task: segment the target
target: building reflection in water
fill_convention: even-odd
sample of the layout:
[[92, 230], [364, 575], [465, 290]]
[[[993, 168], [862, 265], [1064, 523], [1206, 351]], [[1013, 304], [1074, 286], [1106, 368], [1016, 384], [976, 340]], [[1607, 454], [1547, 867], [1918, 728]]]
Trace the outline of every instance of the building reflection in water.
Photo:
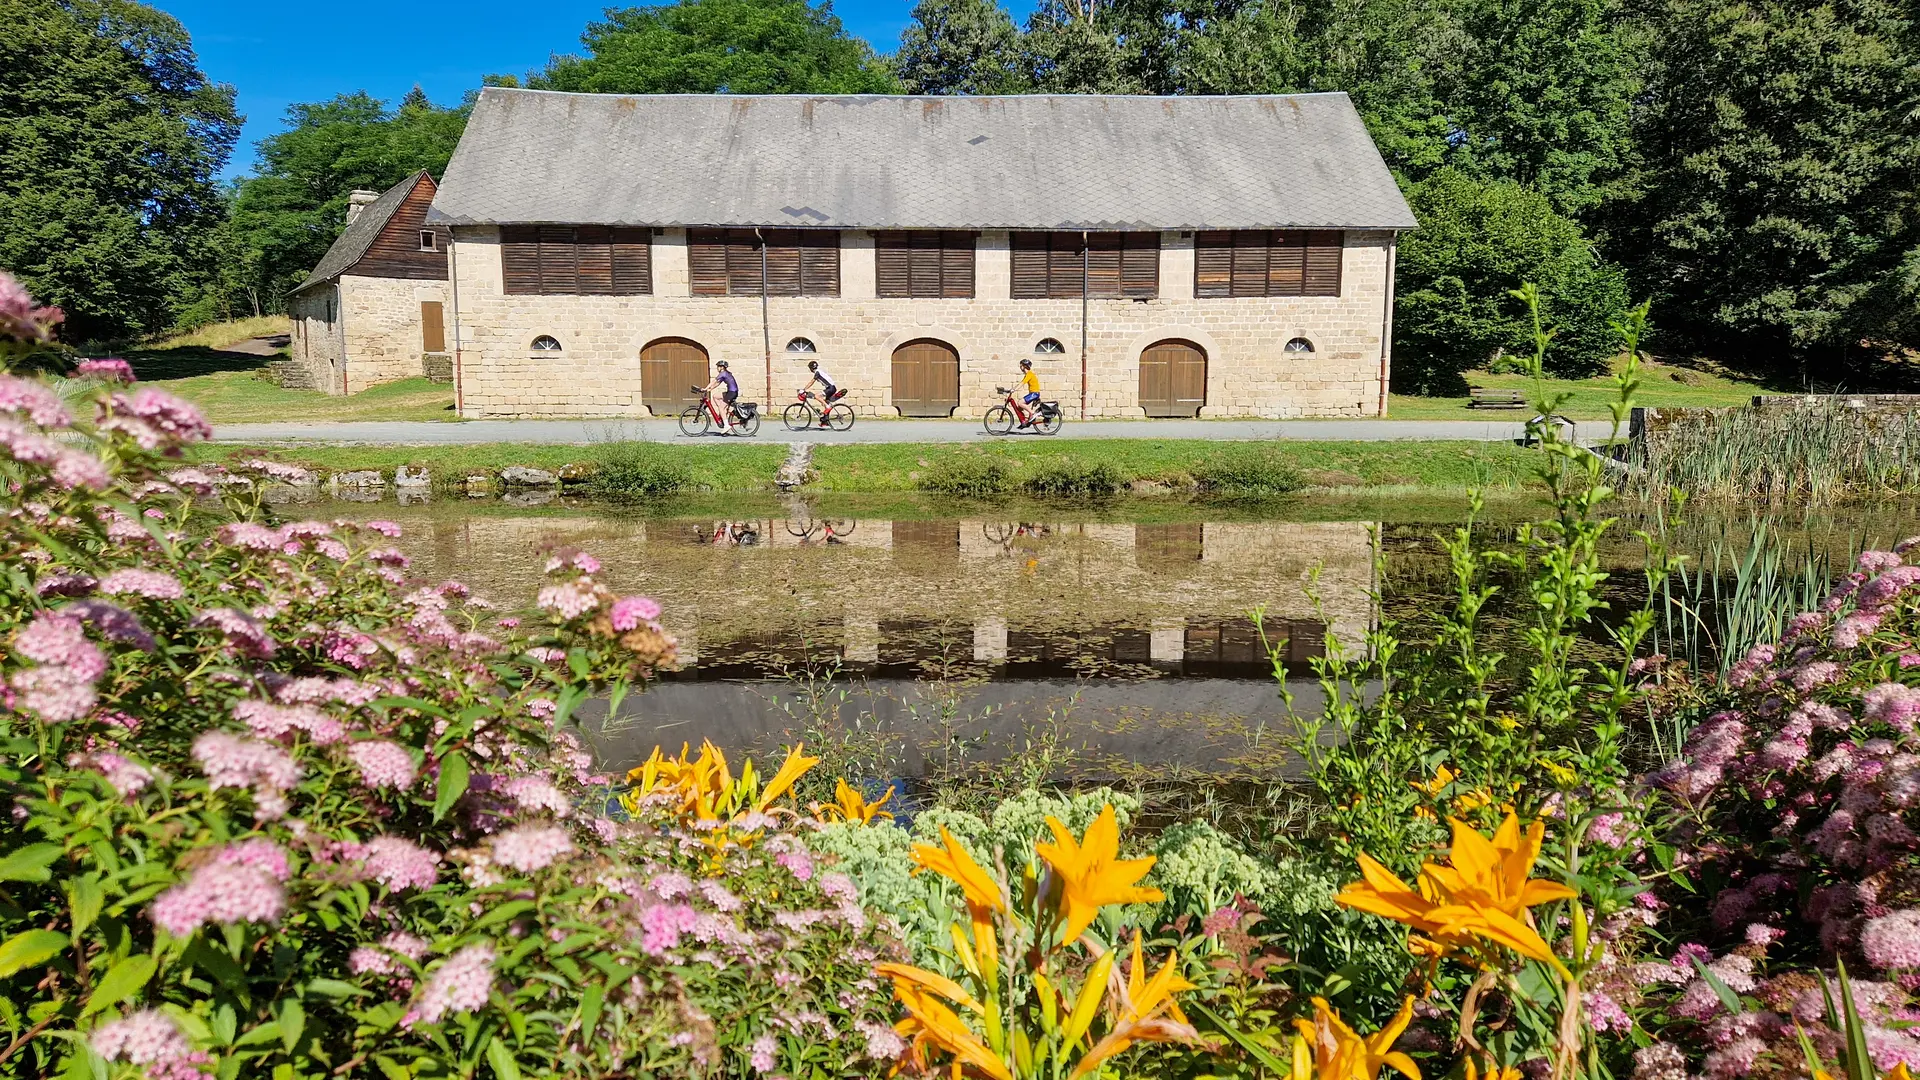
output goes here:
[[600, 577], [619, 592], [644, 591], [661, 600], [664, 625], [680, 639], [683, 667], [633, 699], [601, 746], [612, 766], [642, 757], [656, 743], [709, 738], [737, 748], [776, 742], [805, 730], [801, 715], [818, 708], [793, 681], [807, 674], [832, 677], [839, 721], [895, 726], [914, 756], [929, 737], [929, 712], [958, 710], [975, 720], [986, 757], [1016, 743], [1030, 726], [1066, 714], [1076, 742], [1109, 759], [1207, 769], [1230, 767], [1292, 727], [1274, 677], [1277, 660], [1300, 709], [1316, 708], [1320, 695], [1309, 665], [1331, 638], [1359, 650], [1373, 621], [1374, 527], [1368, 522], [1185, 522], [1161, 524], [819, 518], [799, 509], [788, 519], [744, 521], [638, 520], [580, 512], [557, 516], [447, 515], [441, 507], [408, 523], [406, 543], [418, 573], [460, 578], [511, 608], [538, 588], [543, 551], [561, 545], [590, 550], [604, 563]]

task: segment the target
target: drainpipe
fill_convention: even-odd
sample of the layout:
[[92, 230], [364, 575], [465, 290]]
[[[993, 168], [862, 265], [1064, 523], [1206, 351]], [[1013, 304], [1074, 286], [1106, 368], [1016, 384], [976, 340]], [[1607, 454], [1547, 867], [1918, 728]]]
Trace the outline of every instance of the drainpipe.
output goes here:
[[1087, 417], [1088, 363], [1088, 298], [1090, 275], [1090, 267], [1088, 245], [1089, 233], [1081, 231], [1083, 262], [1081, 327], [1080, 380], [1080, 401], [1079, 418], [1084, 421]]
[[760, 251], [763, 336], [763, 353], [765, 365], [765, 382], [766, 388], [763, 408], [771, 408], [773, 397], [771, 374], [771, 356], [770, 327], [768, 311], [768, 263], [767, 252], [761, 229], [756, 227], [754, 231]]
[[347, 396], [350, 392], [348, 382], [348, 369], [349, 365], [348, 344], [346, 329], [346, 307], [344, 291], [344, 275], [335, 279], [335, 309], [339, 322], [339, 337], [341, 352], [341, 364], [342, 396]]
[[448, 254], [450, 269], [449, 275], [454, 339], [454, 381], [456, 401], [456, 416], [464, 418], [462, 355], [462, 345], [458, 288], [457, 245], [450, 228]]
[[1397, 230], [1390, 234], [1386, 277], [1379, 373], [1378, 417], [1387, 417], [1388, 385], [1390, 370], [1390, 356], [1395, 294], [1395, 280], [1397, 257]]

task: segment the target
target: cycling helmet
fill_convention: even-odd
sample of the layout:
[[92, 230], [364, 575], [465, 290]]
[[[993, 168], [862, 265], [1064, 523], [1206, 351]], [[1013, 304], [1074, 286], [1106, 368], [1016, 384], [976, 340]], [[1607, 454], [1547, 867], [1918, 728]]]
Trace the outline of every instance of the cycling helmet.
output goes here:
[[722, 369], [727, 369], [729, 365], [726, 360], [720, 360], [716, 362], [716, 367]]
[[807, 364], [808, 369], [811, 371], [817, 371], [819, 365], [817, 361], [810, 360]]
[[1023, 370], [1031, 369], [1031, 361], [1027, 359], [1021, 359], [1019, 362], [1019, 367]]

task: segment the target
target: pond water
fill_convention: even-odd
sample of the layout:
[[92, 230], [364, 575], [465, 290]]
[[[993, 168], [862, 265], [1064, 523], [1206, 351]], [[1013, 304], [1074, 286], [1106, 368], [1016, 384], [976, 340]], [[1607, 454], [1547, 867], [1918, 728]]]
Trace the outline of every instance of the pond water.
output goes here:
[[[1446, 564], [1434, 534], [1463, 515], [1464, 507], [1332, 505], [1301, 501], [1258, 510], [1118, 503], [1105, 507], [955, 505], [920, 501], [724, 501], [634, 509], [582, 501], [517, 506], [494, 500], [441, 499], [412, 504], [321, 504], [288, 512], [398, 520], [416, 575], [462, 580], [506, 609], [526, 605], [541, 582], [545, 550], [570, 545], [596, 554], [609, 587], [658, 597], [664, 626], [680, 640], [682, 668], [625, 702], [618, 717], [586, 716], [609, 766], [630, 767], [659, 744], [711, 738], [726, 748], [759, 750], [801, 737], [866, 746], [899, 776], [956, 761], [1007, 769], [1010, 786], [1035, 755], [1066, 752], [1078, 773], [1241, 774], [1285, 766], [1292, 724], [1275, 665], [1297, 710], [1316, 710], [1321, 695], [1308, 663], [1334, 642], [1355, 650], [1382, 617], [1418, 623], [1445, 600]], [[1920, 529], [1920, 510], [1901, 504], [1771, 524], [1779, 541], [1837, 562]], [[1698, 514], [1668, 532], [1682, 552], [1742, 549], [1755, 526], [1746, 516]], [[1606, 557], [1618, 570], [1638, 570], [1642, 547], [1627, 538], [1628, 521]], [[1492, 515], [1487, 532], [1495, 542], [1533, 507], [1513, 506]], [[1637, 574], [1619, 575], [1626, 593]]]

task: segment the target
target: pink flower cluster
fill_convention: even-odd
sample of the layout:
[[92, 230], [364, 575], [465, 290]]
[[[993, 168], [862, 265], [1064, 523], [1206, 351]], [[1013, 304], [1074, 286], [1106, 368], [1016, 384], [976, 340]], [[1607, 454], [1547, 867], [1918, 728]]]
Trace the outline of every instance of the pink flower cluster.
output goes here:
[[437, 1023], [450, 1012], [471, 1012], [485, 1005], [490, 994], [493, 980], [492, 967], [496, 955], [491, 945], [475, 944], [463, 948], [453, 954], [430, 975], [409, 1017], [428, 1023]]
[[[150, 1080], [191, 1080], [205, 1075], [197, 1066], [210, 1060], [205, 1052], [195, 1052], [171, 1017], [156, 1009], [145, 1009], [102, 1024], [94, 1030], [87, 1043], [93, 1051], [109, 1061], [125, 1061], [138, 1066]], [[0, 272], [0, 285], [4, 284], [5, 275]]]
[[191, 623], [197, 627], [209, 627], [222, 632], [229, 647], [245, 657], [270, 658], [277, 652], [277, 644], [260, 621], [248, 613], [232, 608], [211, 608], [199, 613]]
[[0, 412], [26, 417], [32, 423], [43, 428], [62, 429], [70, 426], [72, 421], [60, 397], [43, 383], [10, 375], [0, 374]]
[[575, 619], [594, 609], [599, 602], [590, 579], [582, 578], [540, 588], [536, 598], [537, 606], [544, 610], [552, 611], [565, 620]]
[[694, 931], [699, 922], [699, 913], [685, 903], [662, 903], [649, 908], [641, 916], [642, 939], [640, 948], [648, 954], [657, 957], [678, 946], [682, 935]]
[[347, 729], [341, 721], [308, 704], [281, 705], [266, 701], [250, 699], [237, 702], [232, 709], [234, 717], [248, 726], [257, 736], [278, 740], [293, 731], [304, 731], [316, 745], [328, 745], [345, 740]]
[[284, 815], [288, 806], [285, 792], [300, 780], [301, 768], [285, 752], [273, 744], [222, 731], [210, 731], [198, 736], [192, 746], [191, 754], [207, 777], [211, 788], [246, 787], [253, 789], [257, 818], [268, 820]]
[[15, 277], [0, 269], [0, 340], [11, 339], [31, 343], [50, 342], [55, 328], [64, 321], [64, 312], [58, 306], [37, 306], [24, 286]]
[[440, 858], [436, 853], [398, 836], [377, 836], [359, 848], [365, 876], [396, 892], [410, 888], [429, 888], [437, 881]]
[[173, 600], [182, 598], [186, 592], [177, 578], [167, 572], [135, 568], [122, 568], [111, 572], [98, 581], [98, 591], [107, 595], [133, 594], [148, 599]]
[[144, 387], [131, 393], [116, 392], [100, 403], [96, 424], [99, 430], [124, 435], [144, 450], [176, 454], [182, 446], [212, 437], [212, 429], [197, 407], [173, 395], [152, 387]]
[[347, 749], [348, 756], [358, 769], [362, 782], [370, 788], [393, 788], [402, 792], [411, 788], [416, 778], [417, 768], [411, 754], [403, 747], [391, 741], [374, 739], [354, 742]]
[[193, 871], [186, 880], [158, 895], [149, 911], [153, 923], [177, 937], [186, 937], [204, 924], [267, 923], [277, 921], [285, 909], [286, 899], [282, 883], [288, 878], [288, 863], [284, 851], [270, 841], [255, 839], [223, 848], [210, 862]]
[[565, 829], [556, 826], [524, 825], [498, 834], [492, 838], [492, 861], [523, 873], [530, 873], [543, 869], [575, 850], [574, 846]]
[[76, 377], [98, 379], [102, 381], [124, 384], [132, 384], [135, 380], [135, 375], [131, 366], [126, 360], [117, 358], [91, 358], [80, 361], [75, 370]]
[[64, 445], [41, 433], [10, 419], [0, 419], [0, 446], [4, 446], [11, 457], [22, 464], [45, 466], [49, 477], [57, 487], [65, 490], [86, 489], [105, 490], [111, 482], [110, 474], [98, 458], [77, 448]]
[[157, 646], [156, 641], [134, 614], [112, 603], [92, 598], [85, 598], [73, 602], [59, 609], [62, 613], [78, 616], [110, 641], [131, 646], [145, 652], [153, 652]]
[[36, 713], [48, 723], [78, 720], [90, 712], [96, 701], [95, 684], [107, 670], [107, 656], [85, 636], [82, 620], [72, 613], [41, 611], [15, 635], [14, 652], [38, 664], [15, 672], [8, 682], [18, 696], [17, 706]]
[[76, 754], [70, 758], [68, 764], [75, 768], [90, 768], [102, 775], [121, 797], [128, 798], [136, 795], [148, 786], [153, 774], [145, 767], [117, 753], [109, 751], [100, 751], [92, 754]]
[[572, 809], [572, 804], [565, 794], [549, 780], [538, 776], [526, 776], [511, 779], [500, 785], [498, 790], [513, 801], [520, 810], [529, 811], [545, 810], [564, 818]]
[[394, 975], [405, 969], [393, 959], [398, 956], [417, 962], [426, 954], [429, 945], [425, 940], [403, 931], [395, 931], [386, 935], [374, 946], [359, 946], [349, 954], [349, 969], [353, 974], [372, 973], [382, 975]]
[[610, 620], [613, 630], [624, 633], [655, 622], [661, 611], [659, 604], [653, 599], [642, 596], [629, 596], [616, 601], [610, 609]]

